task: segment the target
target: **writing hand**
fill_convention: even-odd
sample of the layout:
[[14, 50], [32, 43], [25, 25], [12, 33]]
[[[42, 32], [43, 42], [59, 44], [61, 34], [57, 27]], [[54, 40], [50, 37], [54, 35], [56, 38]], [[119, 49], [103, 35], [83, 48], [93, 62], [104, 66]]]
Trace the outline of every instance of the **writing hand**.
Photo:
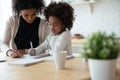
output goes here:
[[33, 49], [29, 49], [28, 52], [28, 54], [32, 56], [36, 55], [36, 51]]

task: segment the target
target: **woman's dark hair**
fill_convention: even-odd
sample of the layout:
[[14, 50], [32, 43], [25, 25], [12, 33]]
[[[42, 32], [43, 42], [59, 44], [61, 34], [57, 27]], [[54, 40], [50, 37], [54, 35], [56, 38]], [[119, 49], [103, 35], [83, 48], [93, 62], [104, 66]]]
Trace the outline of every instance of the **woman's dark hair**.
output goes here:
[[42, 13], [42, 9], [46, 6], [45, 5], [43, 0], [12, 0], [12, 10], [13, 14], [17, 14], [19, 16], [21, 10], [29, 9], [33, 8], [37, 9], [38, 13]]
[[74, 10], [68, 3], [64, 2], [60, 2], [58, 3], [55, 2], [51, 3], [45, 8], [44, 13], [45, 17], [47, 20], [47, 22], [50, 16], [54, 16], [58, 18], [65, 27], [66, 28], [69, 30], [71, 30], [72, 26], [73, 26], [74, 16]]

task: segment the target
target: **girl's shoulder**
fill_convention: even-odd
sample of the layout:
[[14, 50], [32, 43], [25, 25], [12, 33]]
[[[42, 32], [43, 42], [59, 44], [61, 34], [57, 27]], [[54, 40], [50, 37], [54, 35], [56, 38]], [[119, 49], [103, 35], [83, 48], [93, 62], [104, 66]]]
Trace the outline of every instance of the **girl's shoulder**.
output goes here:
[[58, 34], [60, 40], [61, 39], [65, 39], [63, 38], [67, 39], [70, 39], [71, 37], [71, 33], [69, 31], [66, 31], [62, 32], [59, 36]]
[[71, 36], [71, 33], [69, 31], [65, 31], [60, 34], [63, 36]]

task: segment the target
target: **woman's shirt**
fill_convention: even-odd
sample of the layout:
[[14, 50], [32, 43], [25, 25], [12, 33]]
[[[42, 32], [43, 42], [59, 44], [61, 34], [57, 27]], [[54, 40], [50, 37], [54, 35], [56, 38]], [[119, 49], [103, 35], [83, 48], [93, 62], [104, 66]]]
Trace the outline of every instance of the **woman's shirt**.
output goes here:
[[71, 33], [70, 35], [69, 31], [65, 31], [60, 34], [55, 36], [53, 36], [55, 35], [51, 33], [47, 38], [41, 45], [36, 48], [35, 47], [36, 53], [37, 54], [41, 54], [39, 53], [45, 52], [52, 55], [54, 51], [57, 51], [66, 50], [68, 55], [71, 54], [72, 54], [71, 41]]
[[28, 23], [24, 20], [22, 16], [21, 15], [20, 20], [19, 24], [20, 22], [19, 26], [18, 31], [16, 35], [14, 40], [17, 47], [17, 49], [29, 49], [30, 47], [30, 42], [32, 42], [34, 48], [38, 46], [39, 44], [38, 27], [39, 29], [40, 18], [38, 17], [36, 17], [34, 21], [32, 23]]

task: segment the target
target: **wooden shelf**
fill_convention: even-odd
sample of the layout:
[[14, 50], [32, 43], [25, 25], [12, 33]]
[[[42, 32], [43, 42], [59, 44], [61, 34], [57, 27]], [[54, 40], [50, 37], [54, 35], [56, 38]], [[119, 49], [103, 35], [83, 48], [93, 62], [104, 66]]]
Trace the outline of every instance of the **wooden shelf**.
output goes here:
[[73, 6], [78, 5], [87, 5], [94, 4], [96, 2], [94, 1], [81, 1], [83, 2], [78, 2], [68, 3]]
[[89, 5], [90, 12], [93, 13], [93, 7], [96, 2], [97, 1], [83, 1], [81, 2], [77, 2], [69, 3], [70, 5], [74, 7], [74, 6], [83, 5]]
[[91, 4], [95, 3], [95, 0], [84, 1], [80, 1], [70, 2], [67, 0], [52, 0], [50, 1], [60, 2], [58, 1], [66, 2], [72, 5], [79, 5], [84, 4], [82, 5], [87, 4]]

